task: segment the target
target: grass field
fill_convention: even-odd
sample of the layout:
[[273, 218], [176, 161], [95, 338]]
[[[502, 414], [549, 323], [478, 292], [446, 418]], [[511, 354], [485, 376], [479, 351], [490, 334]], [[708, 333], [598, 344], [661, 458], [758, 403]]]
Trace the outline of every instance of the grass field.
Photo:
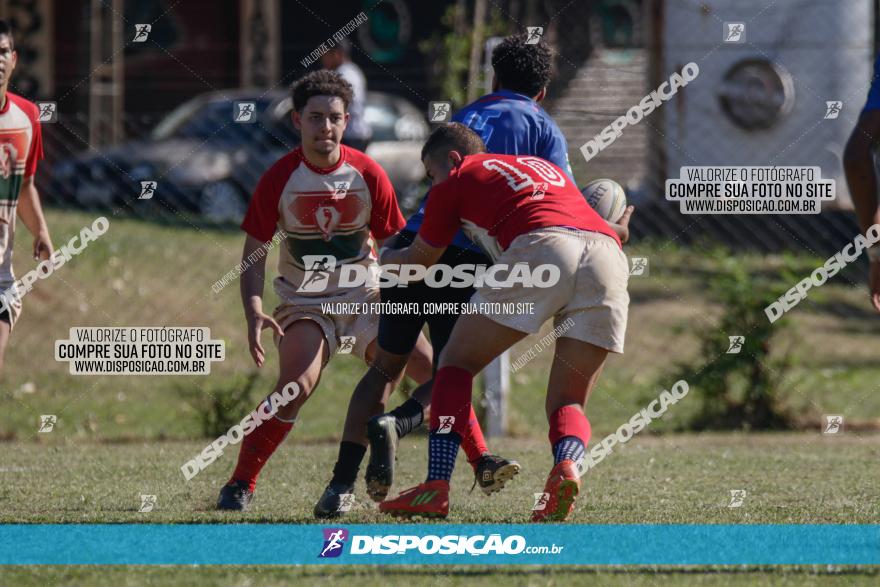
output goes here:
[[[112, 218], [108, 232], [24, 298], [25, 309], [7, 353], [7, 367], [0, 381], [0, 439], [35, 441], [40, 413], [60, 416], [52, 437], [41, 441], [189, 439], [200, 437], [199, 404], [191, 399], [230, 385], [233, 375], [255, 370], [248, 353], [237, 282], [214, 294], [212, 285], [239, 262], [242, 239], [239, 232], [156, 225]], [[628, 255], [650, 257], [650, 276], [630, 279], [631, 307], [626, 356], [611, 357], [589, 406], [595, 434], [604, 434], [614, 429], [670, 383], [671, 363], [690, 360], [697, 352], [695, 329], [712, 327], [721, 308], [706, 296], [705, 281], [720, 269], [704, 252], [648, 243], [627, 248]], [[880, 422], [880, 365], [876, 360], [877, 316], [869, 311], [863, 286], [837, 277], [789, 314], [793, 325], [779, 349], [791, 349], [797, 363], [784, 384], [786, 400], [818, 428], [821, 414], [832, 413], [876, 425]], [[213, 337], [226, 340], [227, 361], [215, 364], [209, 377], [183, 376], [69, 376], [67, 363], [54, 362], [54, 340], [67, 338], [71, 326], [210, 326]], [[356, 359], [342, 355], [326, 371], [315, 399], [303, 410], [296, 437], [311, 440], [334, 438], [340, 433], [341, 413], [326, 407], [345, 403], [364, 366]], [[552, 353], [548, 348], [512, 376], [511, 435], [544, 437], [543, 396]], [[56, 244], [65, 242], [95, 218], [87, 214], [50, 211], [48, 217]], [[278, 359], [270, 352], [254, 394], [255, 403], [274, 382]], [[15, 248], [19, 275], [31, 268], [29, 236], [23, 228]], [[652, 430], [677, 426], [695, 404], [679, 406]], [[744, 258], [755, 270], [774, 266], [774, 259], [759, 255]], [[512, 361], [538, 339], [530, 336], [511, 351]], [[274, 308], [274, 294], [267, 284], [265, 308]], [[804, 256], [803, 263], [812, 268], [820, 263]], [[277, 252], [268, 259], [273, 270]]]
[[[247, 353], [237, 283], [215, 295], [210, 286], [238, 263], [242, 238], [238, 232], [160, 226], [112, 217], [109, 232], [24, 298], [25, 312], [14, 333], [0, 385], [0, 523], [158, 522], [311, 522], [311, 508], [329, 476], [348, 396], [364, 367], [350, 356], [333, 360], [315, 397], [305, 408], [295, 431], [264, 471], [252, 512], [242, 515], [218, 514], [211, 507], [238, 454], [234, 449], [187, 484], [178, 468], [208, 443], [199, 424], [200, 398], [217, 393], [254, 368]], [[880, 519], [880, 491], [876, 487], [880, 438], [873, 430], [880, 421], [880, 365], [876, 360], [877, 316], [869, 313], [863, 286], [838, 278], [791, 313], [792, 328], [783, 341], [797, 359], [783, 390], [786, 401], [802, 415], [803, 430], [776, 434], [671, 434], [695, 408], [698, 390], [589, 473], [586, 490], [572, 521], [579, 523], [875, 523]], [[9, 568], [0, 570], [0, 583], [21, 585], [188, 584], [245, 585], [287, 583], [293, 577], [315, 583], [345, 581], [421, 584], [628, 584], [782, 585], [795, 584], [877, 584], [876, 570], [778, 569], [766, 574], [747, 569], [636, 570], [492, 569], [392, 570], [229, 567], [197, 570], [178, 568]], [[663, 244], [641, 243], [626, 252], [650, 258], [650, 277], [630, 280], [632, 303], [626, 357], [612, 357], [588, 408], [595, 439], [611, 432], [671, 383], [672, 362], [692, 359], [697, 351], [695, 329], [713, 326], [721, 308], [706, 296], [705, 280], [720, 269], [708, 255]], [[207, 377], [70, 377], [66, 364], [53, 361], [54, 341], [66, 337], [71, 326], [209, 326], [213, 337], [226, 340], [227, 359]], [[512, 376], [511, 438], [489, 442], [501, 453], [521, 460], [525, 470], [506, 491], [492, 498], [467, 494], [471, 483], [467, 465], [460, 460], [454, 481], [452, 523], [524, 522], [550, 463], [542, 399], [553, 349], [547, 349]], [[399, 488], [419, 481], [425, 472], [425, 438], [417, 433], [402, 444]], [[48, 211], [56, 247], [94, 220], [87, 214]], [[843, 414], [853, 426], [840, 438], [819, 434], [821, 414]], [[383, 522], [359, 487], [351, 522]], [[32, 267], [29, 236], [22, 227], [18, 237], [16, 269], [20, 275]], [[278, 358], [271, 355], [252, 397], [255, 403], [273, 381]], [[52, 434], [36, 434], [40, 414], [56, 414], [59, 420]], [[148, 514], [137, 513], [141, 493], [158, 495], [157, 510]], [[727, 508], [730, 489], [745, 489], [749, 493], [742, 508]], [[774, 265], [773, 257], [745, 257], [757, 269]], [[512, 350], [512, 360], [536, 341], [531, 337]], [[267, 286], [267, 309], [273, 306], [271, 287]], [[804, 256], [807, 267], [821, 263]]]

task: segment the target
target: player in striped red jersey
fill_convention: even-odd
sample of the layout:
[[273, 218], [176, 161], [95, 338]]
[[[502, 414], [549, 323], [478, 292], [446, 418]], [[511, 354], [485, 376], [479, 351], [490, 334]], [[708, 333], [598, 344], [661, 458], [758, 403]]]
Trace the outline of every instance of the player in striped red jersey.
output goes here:
[[[253, 195], [242, 228], [247, 234], [242, 261], [247, 268], [242, 274], [241, 289], [247, 322], [250, 352], [258, 367], [263, 365], [266, 354], [261, 342], [262, 329], [272, 329], [279, 350], [280, 374], [273, 393], [281, 391], [293, 381], [298, 385], [299, 395], [244, 438], [233, 476], [220, 492], [218, 509], [244, 510], [249, 506], [260, 470], [291, 429], [301, 407], [312, 394], [331, 355], [337, 352], [351, 353], [369, 362], [375, 351], [378, 316], [366, 314], [339, 315], [326, 312], [323, 303], [366, 304], [379, 301], [378, 288], [372, 284], [349, 288], [341, 279], [341, 266], [359, 265], [366, 271], [376, 266], [373, 241], [381, 243], [405, 226], [390, 180], [377, 163], [363, 153], [340, 143], [349, 118], [347, 108], [352, 98], [352, 87], [335, 72], [319, 71], [304, 76], [293, 87], [293, 122], [301, 136], [301, 146], [280, 159], [263, 175]], [[281, 302], [271, 316], [263, 312], [262, 299], [266, 258], [259, 251], [276, 237], [281, 239], [278, 273], [273, 286]], [[406, 373], [421, 384], [431, 377], [430, 346], [423, 337]], [[365, 421], [361, 425], [358, 438], [366, 446]], [[267, 398], [257, 409], [267, 414], [271, 411]]]
[[16, 280], [12, 266], [16, 216], [20, 217], [23, 223], [34, 236], [33, 253], [36, 260], [48, 261], [54, 251], [34, 181], [38, 160], [43, 157], [41, 132], [37, 105], [8, 91], [9, 82], [18, 60], [11, 29], [6, 21], [0, 21], [0, 291], [3, 295], [0, 304], [0, 370], [2, 370], [3, 359], [12, 328], [21, 311], [21, 301], [14, 284]]

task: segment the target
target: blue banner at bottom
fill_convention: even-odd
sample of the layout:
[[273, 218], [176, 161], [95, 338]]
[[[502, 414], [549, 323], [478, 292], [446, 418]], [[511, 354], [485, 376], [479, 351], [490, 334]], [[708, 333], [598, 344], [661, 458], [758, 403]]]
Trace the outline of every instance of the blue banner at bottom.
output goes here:
[[99, 525], [0, 525], [0, 564], [254, 565], [351, 564], [389, 565], [438, 564], [642, 565], [880, 565], [880, 525], [443, 525], [296, 525], [246, 524], [200, 525], [105, 524]]

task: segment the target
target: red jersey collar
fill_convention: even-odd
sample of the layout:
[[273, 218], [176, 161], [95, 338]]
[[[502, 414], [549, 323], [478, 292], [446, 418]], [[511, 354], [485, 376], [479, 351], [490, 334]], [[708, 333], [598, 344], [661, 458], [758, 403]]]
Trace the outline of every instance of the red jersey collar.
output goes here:
[[335, 165], [328, 167], [318, 167], [310, 163], [305, 156], [301, 146], [296, 148], [298, 149], [300, 158], [304, 165], [314, 172], [320, 174], [328, 174], [333, 172], [339, 168], [346, 160], [348, 155], [346, 146], [340, 143], [340, 158]]

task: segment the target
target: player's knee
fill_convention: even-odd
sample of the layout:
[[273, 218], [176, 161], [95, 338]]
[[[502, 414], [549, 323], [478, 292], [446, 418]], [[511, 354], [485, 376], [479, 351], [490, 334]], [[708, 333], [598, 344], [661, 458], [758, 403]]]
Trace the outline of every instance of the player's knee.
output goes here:
[[277, 393], [283, 396], [288, 401], [284, 405], [279, 407], [277, 411], [277, 415], [286, 420], [295, 418], [300, 410], [312, 393], [316, 385], [316, 382], [311, 381], [306, 377], [302, 377], [292, 382], [287, 382], [279, 381], [276, 385], [272, 393]]
[[395, 380], [403, 373], [410, 355], [398, 355], [385, 352], [380, 350], [376, 355], [370, 366], [370, 371], [387, 382]]
[[459, 350], [447, 345], [440, 354], [438, 369], [444, 367], [453, 366], [468, 370], [472, 373], [478, 373], [483, 367], [478, 364], [473, 355], [459, 351]]

